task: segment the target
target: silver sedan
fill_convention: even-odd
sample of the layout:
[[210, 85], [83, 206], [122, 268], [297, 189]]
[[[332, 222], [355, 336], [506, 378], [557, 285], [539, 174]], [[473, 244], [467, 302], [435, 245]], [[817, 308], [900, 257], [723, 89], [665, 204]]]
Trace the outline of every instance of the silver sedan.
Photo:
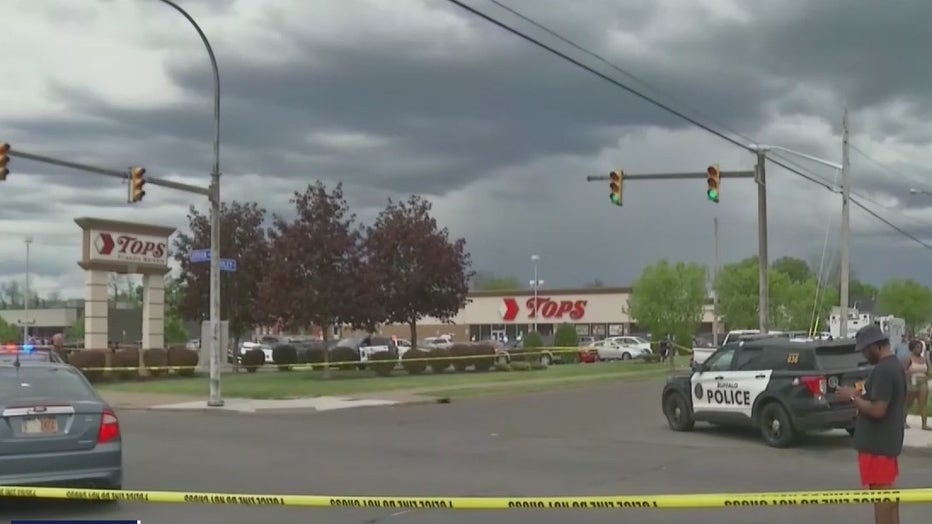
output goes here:
[[81, 372], [71, 366], [37, 354], [14, 355], [7, 351], [0, 354], [0, 469], [0, 485], [75, 487], [107, 489], [121, 489], [123, 476], [121, 431], [117, 415], [99, 396]]

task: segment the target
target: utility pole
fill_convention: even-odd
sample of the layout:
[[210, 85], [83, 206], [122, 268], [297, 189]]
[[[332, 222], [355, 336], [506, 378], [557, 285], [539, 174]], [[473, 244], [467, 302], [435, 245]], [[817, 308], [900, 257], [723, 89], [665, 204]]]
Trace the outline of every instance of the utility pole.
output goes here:
[[767, 210], [766, 199], [766, 172], [765, 168], [766, 158], [766, 149], [757, 149], [756, 181], [758, 186], [758, 203], [759, 267], [759, 331], [764, 334], [769, 333], [769, 279]]
[[720, 256], [719, 243], [719, 236], [718, 217], [713, 218], [714, 232], [714, 252], [713, 275], [713, 345], [717, 348], [719, 339], [719, 327], [718, 323], [719, 317], [719, 308], [718, 310], [719, 301], [717, 287], [717, 281], [719, 273]]
[[31, 236], [25, 238], [26, 255], [25, 266], [25, 283], [24, 306], [23, 331], [23, 344], [29, 344], [29, 327], [33, 322], [30, 318], [30, 304], [31, 288], [30, 275], [31, 271], [30, 262], [30, 250], [33, 239]]
[[841, 226], [842, 232], [841, 246], [840, 279], [840, 323], [839, 336], [844, 339], [848, 337], [848, 323], [850, 244], [849, 197], [849, 163], [848, 124], [847, 109], [845, 109], [843, 118], [842, 157], [842, 167], [841, 171], [842, 185], [842, 222]]

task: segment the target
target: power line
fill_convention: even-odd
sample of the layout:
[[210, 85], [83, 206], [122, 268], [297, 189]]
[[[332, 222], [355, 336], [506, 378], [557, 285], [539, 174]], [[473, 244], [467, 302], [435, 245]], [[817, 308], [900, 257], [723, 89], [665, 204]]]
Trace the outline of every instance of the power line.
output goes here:
[[[631, 94], [698, 127], [740, 148], [750, 152], [757, 152], [753, 148], [674, 108], [585, 64], [529, 35], [509, 25], [458, 0], [446, 0], [449, 2], [474, 15], [532, 44], [553, 54]], [[496, 0], [489, 0], [494, 4], [562, 41], [608, 65], [619, 72], [645, 85], [649, 84], [593, 52], [586, 49], [560, 34]], [[786, 170], [834, 193], [838, 192], [834, 185], [789, 164], [798, 165], [779, 155], [767, 156], [772, 163]], [[908, 238], [931, 250], [932, 247], [876, 213], [864, 204], [850, 197], [851, 201], [874, 217]], [[748, 139], [739, 133], [733, 132], [737, 136]], [[779, 156], [780, 161], [772, 157]]]

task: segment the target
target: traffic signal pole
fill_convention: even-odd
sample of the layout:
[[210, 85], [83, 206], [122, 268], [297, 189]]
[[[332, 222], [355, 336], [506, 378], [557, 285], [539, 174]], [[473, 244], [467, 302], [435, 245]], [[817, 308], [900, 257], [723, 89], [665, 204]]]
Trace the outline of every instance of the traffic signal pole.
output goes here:
[[[706, 179], [709, 175], [705, 172], [700, 173], [674, 173], [652, 174], [624, 174], [624, 180], [666, 180], [689, 179]], [[736, 171], [728, 172], [724, 171], [720, 173], [722, 178], [756, 178], [755, 171]], [[610, 175], [594, 175], [586, 177], [587, 182], [606, 181], [611, 181]]]
[[[768, 258], [766, 188], [765, 168], [766, 150], [760, 148], [757, 152], [757, 164], [754, 171], [723, 171], [719, 173], [720, 178], [753, 178], [757, 182], [758, 188], [759, 281], [759, 330], [763, 333], [769, 332], [769, 279]], [[624, 174], [624, 180], [672, 180], [695, 179], [708, 179], [709, 172], [695, 173], [683, 172], [685, 173]], [[607, 175], [591, 175], [586, 177], [587, 182], [608, 181], [612, 178]]]
[[[120, 170], [67, 161], [44, 155], [30, 153], [11, 147], [8, 154], [10, 157], [21, 158], [47, 164], [54, 165], [105, 176], [122, 179], [129, 183], [130, 169]], [[146, 183], [205, 196], [209, 195], [209, 189], [202, 187], [170, 180], [151, 177], [146, 175]]]

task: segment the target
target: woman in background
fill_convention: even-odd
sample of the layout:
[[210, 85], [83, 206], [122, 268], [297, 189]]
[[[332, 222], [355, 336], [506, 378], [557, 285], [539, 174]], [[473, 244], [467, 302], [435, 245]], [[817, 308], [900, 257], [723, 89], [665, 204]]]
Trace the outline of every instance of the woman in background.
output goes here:
[[[923, 344], [918, 340], [911, 340], [908, 345], [909, 353], [904, 363], [907, 379], [906, 411], [907, 415], [914, 401], [917, 401], [923, 430], [932, 430], [927, 424], [927, 403], [929, 391], [928, 384], [928, 377], [929, 367], [923, 353]], [[908, 423], [905, 428], [909, 428]]]

